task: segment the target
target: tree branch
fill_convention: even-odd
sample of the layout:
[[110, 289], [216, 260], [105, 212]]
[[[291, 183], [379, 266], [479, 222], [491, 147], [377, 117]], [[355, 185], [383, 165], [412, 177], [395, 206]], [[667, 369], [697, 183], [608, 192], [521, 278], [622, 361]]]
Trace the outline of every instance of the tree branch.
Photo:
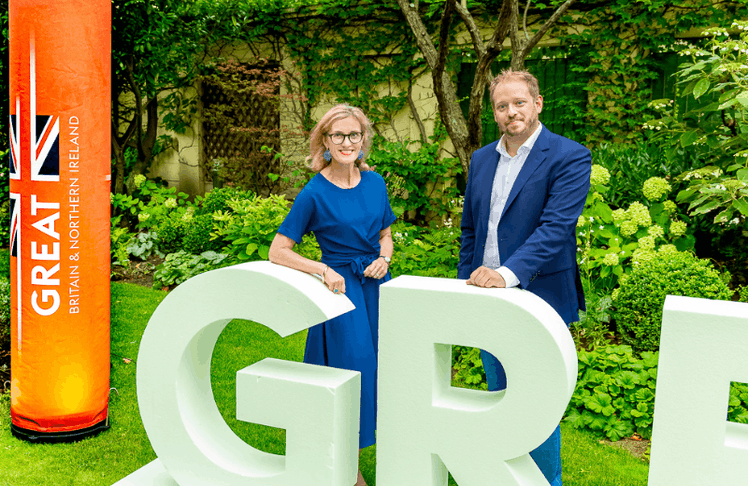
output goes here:
[[509, 33], [510, 23], [512, 16], [512, 8], [509, 1], [505, 0], [502, 5], [502, 7], [492, 36], [486, 47], [486, 54], [489, 55], [495, 51], [494, 57], [500, 53], [503, 48], [504, 41]]
[[447, 55], [449, 51], [449, 31], [457, 0], [446, 0], [440, 27], [438, 59], [436, 65], [432, 68], [434, 77], [439, 78], [442, 76], [446, 62]]
[[414, 79], [411, 71], [411, 78], [408, 83], [407, 98], [408, 104], [419, 131], [421, 142], [426, 145], [428, 138], [427, 133], [424, 125], [418, 113], [417, 108], [413, 99], [412, 95], [412, 91]]
[[418, 13], [418, 11], [410, 7], [408, 0], [397, 0], [401, 10], [415, 37], [416, 42], [422, 54], [432, 70], [437, 65], [437, 52], [429, 34]]
[[523, 57], [526, 57], [527, 55], [535, 46], [550, 28], [568, 9], [574, 2], [576, 0], [567, 0], [560, 6], [527, 43], [523, 48]]
[[124, 148], [129, 142], [132, 136], [135, 132], [138, 124], [138, 117], [134, 116], [130, 121], [126, 130], [124, 134], [120, 137], [115, 137], [119, 145]]
[[472, 40], [474, 48], [478, 57], [482, 56], [486, 49], [479, 29], [469, 11], [460, 4], [456, 4], [455, 7], [458, 14], [467, 28]]
[[496, 58], [503, 49], [503, 42], [510, 30], [513, 9], [510, 1], [504, 0], [492, 37], [483, 53], [479, 56], [471, 90], [467, 121], [468, 125], [468, 144], [472, 147], [478, 147], [482, 142], [483, 133], [481, 116], [483, 109], [483, 101], [486, 87], [492, 79], [490, 68]]
[[129, 56], [125, 64], [126, 70], [126, 78], [131, 87], [134, 98], [135, 108], [134, 122], [137, 135], [136, 141], [136, 145], [138, 152], [138, 159], [143, 159], [144, 155], [142, 147], [142, 122], [143, 110], [142, 103], [143, 99], [140, 88], [137, 83], [134, 77], [134, 65], [132, 56]]
[[514, 46], [518, 46], [522, 45], [518, 35], [519, 9], [518, 0], [509, 0], [510, 2], [509, 34], [514, 51]]

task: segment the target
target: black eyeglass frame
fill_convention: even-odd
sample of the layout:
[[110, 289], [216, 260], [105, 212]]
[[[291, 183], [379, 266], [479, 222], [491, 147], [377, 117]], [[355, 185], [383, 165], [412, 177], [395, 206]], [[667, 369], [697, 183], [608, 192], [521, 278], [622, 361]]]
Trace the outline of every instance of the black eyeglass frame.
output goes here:
[[[333, 144], [338, 145], [342, 145], [347, 137], [351, 144], [357, 144], [363, 140], [363, 133], [354, 131], [346, 134], [340, 133], [331, 133], [333, 134], [328, 133], [326, 134]], [[357, 140], [354, 141], [352, 138], [355, 134], [357, 136]], [[338, 142], [334, 137], [341, 137]]]

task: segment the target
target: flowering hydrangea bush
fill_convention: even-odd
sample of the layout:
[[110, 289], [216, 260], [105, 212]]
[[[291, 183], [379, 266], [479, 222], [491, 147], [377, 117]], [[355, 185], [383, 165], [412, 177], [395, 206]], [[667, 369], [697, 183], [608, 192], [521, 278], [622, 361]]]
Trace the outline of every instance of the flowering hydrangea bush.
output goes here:
[[[704, 34], [711, 38], [703, 48], [689, 45], [680, 54], [692, 57], [690, 61], [683, 64], [678, 72], [679, 84], [683, 85], [681, 96], [688, 96], [689, 111], [677, 114], [671, 100], [655, 100], [649, 105], [660, 113], [657, 119], [648, 121], [643, 128], [655, 139], [663, 140], [672, 147], [672, 153], [687, 151], [694, 159], [708, 161], [709, 166], [684, 172], [677, 180], [689, 184], [677, 196], [677, 202], [688, 202], [690, 215], [711, 214], [715, 224], [724, 229], [739, 227], [747, 229], [748, 207], [748, 118], [748, 21], [733, 21], [731, 32], [721, 28], [708, 29]], [[659, 193], [656, 186], [645, 189], [645, 197]]]
[[180, 216], [190, 207], [187, 193], [178, 193], [175, 187], [167, 187], [152, 180], [147, 180], [143, 174], [137, 174], [133, 179], [134, 191], [130, 194], [110, 194], [110, 200], [112, 204], [113, 216], [124, 220], [129, 228], [144, 232], [155, 231], [162, 222], [170, 217], [172, 212], [178, 212]]
[[645, 198], [652, 202], [656, 202], [661, 201], [662, 197], [670, 193], [672, 189], [669, 183], [664, 178], [656, 177], [652, 177], [644, 183], [642, 190]]
[[138, 174], [134, 176], [133, 181], [135, 188], [141, 188], [146, 181], [146, 176], [142, 174]]
[[583, 213], [577, 223], [578, 260], [583, 271], [599, 288], [609, 291], [616, 286], [618, 278], [635, 266], [652, 261], [656, 257], [658, 249], [667, 248], [667, 252], [693, 248], [694, 238], [687, 233], [688, 225], [676, 217], [677, 207], [673, 201], [662, 199], [668, 196], [672, 189], [669, 183], [663, 178], [653, 177], [645, 181], [642, 187], [643, 202], [635, 201], [626, 208], [612, 209], [605, 199], [608, 188], [604, 185], [610, 177], [604, 168], [593, 164], [590, 190]]
[[599, 165], [593, 165], [592, 167], [590, 179], [592, 185], [606, 185], [610, 180], [610, 175], [609, 170]]

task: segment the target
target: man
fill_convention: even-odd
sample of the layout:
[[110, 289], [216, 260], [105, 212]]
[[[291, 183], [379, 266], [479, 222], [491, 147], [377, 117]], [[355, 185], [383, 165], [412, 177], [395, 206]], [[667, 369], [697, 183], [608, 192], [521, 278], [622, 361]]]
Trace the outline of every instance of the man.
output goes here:
[[[551, 305], [567, 324], [578, 320], [578, 309], [585, 309], [583, 292], [576, 260], [576, 223], [583, 209], [590, 183], [591, 161], [590, 151], [578, 143], [551, 132], [540, 123], [538, 116], [544, 106], [537, 79], [528, 72], [507, 70], [497, 76], [489, 86], [495, 121], [503, 134], [500, 140], [473, 152], [466, 190], [462, 220], [462, 234], [458, 278], [467, 279], [468, 284], [489, 288], [519, 287], [534, 293]], [[561, 486], [560, 441], [560, 427], [549, 439], [531, 454], [551, 486]], [[481, 354], [490, 391], [506, 389], [506, 376], [500, 362], [492, 355], [482, 350]]]

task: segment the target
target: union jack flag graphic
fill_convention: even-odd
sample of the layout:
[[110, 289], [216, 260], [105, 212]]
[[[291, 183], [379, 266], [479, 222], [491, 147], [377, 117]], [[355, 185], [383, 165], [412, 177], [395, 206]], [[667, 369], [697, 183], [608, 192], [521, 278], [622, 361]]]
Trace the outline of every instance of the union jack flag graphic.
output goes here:
[[35, 119], [35, 123], [37, 131], [34, 134], [32, 126], [32, 146], [34, 150], [31, 157], [31, 181], [59, 181], [59, 116], [37, 115], [31, 114]]
[[20, 198], [20, 194], [10, 193], [10, 212], [11, 216], [10, 246], [10, 251], [12, 256], [18, 258], [20, 253]]
[[21, 159], [20, 144], [20, 127], [18, 122], [20, 115], [20, 99], [16, 98], [16, 114], [10, 114], [10, 143], [11, 153], [9, 159], [9, 177], [16, 180], [20, 179], [20, 163]]
[[17, 307], [17, 340], [18, 352], [20, 353], [22, 349], [22, 321], [21, 284], [21, 257], [20, 259], [21, 251], [20, 247], [21, 239], [21, 194], [10, 192], [10, 213], [11, 217], [10, 226], [10, 252], [11, 256], [16, 258], [15, 281], [16, 285]]
[[59, 115], [37, 115], [36, 84], [36, 69], [33, 39], [30, 46], [29, 75], [30, 114], [25, 121], [21, 115], [21, 108], [20, 97], [16, 97], [16, 113], [10, 115], [10, 134], [11, 156], [9, 160], [10, 178], [20, 180], [22, 168], [21, 137], [23, 132], [21, 123], [29, 123], [28, 132], [30, 151], [30, 181], [59, 181], [60, 168], [59, 157], [59, 144], [60, 122]]

